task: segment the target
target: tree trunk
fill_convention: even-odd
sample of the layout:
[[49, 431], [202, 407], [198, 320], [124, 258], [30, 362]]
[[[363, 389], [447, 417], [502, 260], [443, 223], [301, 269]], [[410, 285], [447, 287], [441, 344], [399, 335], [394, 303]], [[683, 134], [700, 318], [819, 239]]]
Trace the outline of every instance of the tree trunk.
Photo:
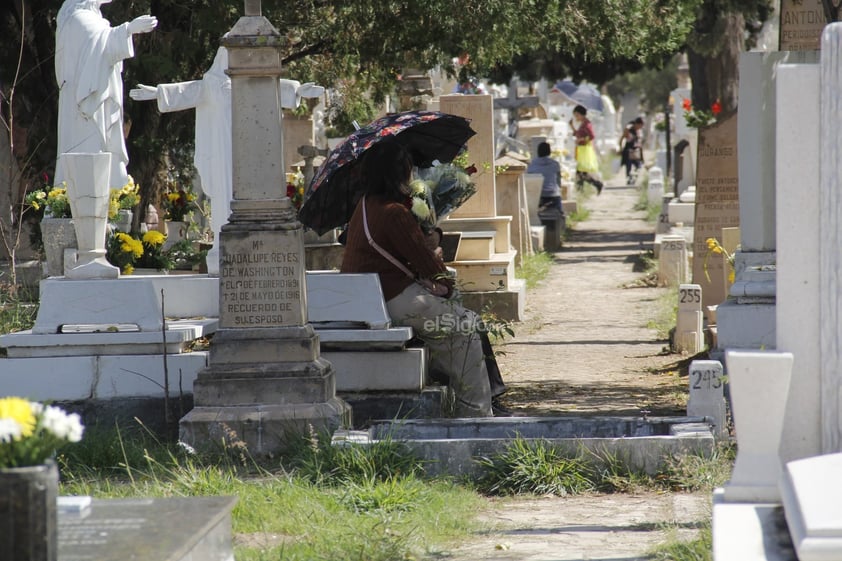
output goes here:
[[715, 51], [708, 53], [701, 53], [691, 48], [688, 49], [688, 60], [690, 76], [692, 83], [692, 98], [693, 106], [701, 110], [709, 110], [715, 101], [719, 101], [724, 112], [729, 112], [737, 108], [738, 97], [739, 61], [740, 54], [744, 49], [744, 36], [745, 22], [742, 14], [736, 13], [722, 14], [718, 25], [722, 25], [721, 40], [717, 41], [718, 47]]

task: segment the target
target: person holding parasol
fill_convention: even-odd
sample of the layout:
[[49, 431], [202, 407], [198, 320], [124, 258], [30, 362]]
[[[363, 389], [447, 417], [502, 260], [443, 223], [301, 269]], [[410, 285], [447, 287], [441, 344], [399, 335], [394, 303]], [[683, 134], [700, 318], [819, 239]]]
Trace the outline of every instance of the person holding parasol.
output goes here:
[[365, 191], [351, 217], [341, 272], [375, 272], [379, 275], [388, 312], [397, 325], [411, 326], [417, 336], [426, 343], [430, 351], [431, 367], [447, 376], [456, 397], [455, 415], [459, 417], [492, 417], [492, 393], [479, 331], [483, 324], [476, 314], [450, 298], [454, 290], [454, 283], [441, 260], [429, 246], [419, 222], [405, 202], [410, 195], [413, 160], [408, 149], [396, 142], [384, 141], [371, 147], [362, 159], [360, 172]]

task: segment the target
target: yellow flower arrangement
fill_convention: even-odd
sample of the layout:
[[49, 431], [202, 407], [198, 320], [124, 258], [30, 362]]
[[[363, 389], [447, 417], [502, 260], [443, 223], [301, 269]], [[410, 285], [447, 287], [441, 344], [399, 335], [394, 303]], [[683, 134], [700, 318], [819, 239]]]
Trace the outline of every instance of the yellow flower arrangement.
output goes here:
[[24, 204], [36, 212], [43, 211], [44, 216], [56, 218], [71, 218], [71, 213], [69, 199], [67, 194], [66, 183], [62, 183], [62, 186], [52, 186], [46, 185], [42, 188], [31, 191], [27, 193], [24, 199]]
[[723, 255], [730, 267], [728, 278], [728, 283], [733, 283], [735, 279], [734, 258], [735, 256], [727, 251], [719, 242], [716, 238], [711, 237], [706, 239], [707, 250], [704, 259], [703, 267], [706, 278], [708, 282], [712, 282], [708, 273], [708, 260], [710, 255]]
[[140, 201], [139, 186], [133, 182], [133, 178], [129, 175], [127, 184], [119, 189], [111, 189], [110, 193], [109, 208], [109, 212], [108, 216], [109, 220], [115, 220], [118, 216], [120, 210], [129, 210], [135, 207]]

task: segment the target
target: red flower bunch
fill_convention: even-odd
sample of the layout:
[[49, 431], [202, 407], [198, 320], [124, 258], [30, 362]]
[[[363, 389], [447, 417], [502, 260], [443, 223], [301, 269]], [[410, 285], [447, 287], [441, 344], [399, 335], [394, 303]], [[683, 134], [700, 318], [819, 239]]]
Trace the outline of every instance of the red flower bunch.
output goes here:
[[682, 107], [684, 111], [684, 115], [685, 121], [688, 127], [695, 128], [703, 127], [711, 125], [716, 122], [716, 117], [722, 112], [722, 106], [718, 98], [712, 105], [710, 111], [694, 110], [690, 99], [684, 98], [682, 102]]

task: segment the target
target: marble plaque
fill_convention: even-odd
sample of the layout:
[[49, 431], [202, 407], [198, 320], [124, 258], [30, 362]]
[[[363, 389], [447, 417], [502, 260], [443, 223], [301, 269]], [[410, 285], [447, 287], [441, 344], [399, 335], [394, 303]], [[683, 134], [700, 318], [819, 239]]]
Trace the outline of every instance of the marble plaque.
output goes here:
[[718, 305], [728, 297], [724, 277], [725, 260], [718, 255], [711, 254], [706, 261], [705, 256], [708, 250], [706, 242], [707, 238], [716, 238], [722, 244], [722, 229], [739, 226], [738, 156], [737, 143], [737, 114], [735, 113], [699, 131], [696, 183], [696, 196], [693, 250], [693, 283], [702, 286], [703, 309], [713, 305]]
[[271, 231], [227, 232], [223, 231], [220, 260], [220, 304], [219, 325], [223, 328], [255, 328], [300, 326], [306, 323], [305, 308], [303, 242], [299, 231]]
[[58, 519], [58, 561], [177, 561], [226, 561], [232, 559], [231, 526], [231, 511], [237, 499], [233, 497], [196, 497], [192, 498], [156, 498], [93, 500], [90, 507], [78, 513], [60, 513]]
[[822, 31], [827, 22], [821, 0], [781, 0], [780, 8], [779, 45], [779, 51], [820, 51], [820, 40]]

